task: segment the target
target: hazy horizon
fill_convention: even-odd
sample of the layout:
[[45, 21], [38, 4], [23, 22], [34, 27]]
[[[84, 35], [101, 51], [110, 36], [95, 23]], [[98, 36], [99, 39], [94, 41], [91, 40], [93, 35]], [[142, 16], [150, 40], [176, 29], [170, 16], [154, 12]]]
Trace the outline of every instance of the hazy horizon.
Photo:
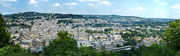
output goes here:
[[72, 14], [89, 15], [114, 15], [129, 16], [133, 16], [149, 18], [169, 18], [176, 19], [180, 18], [180, 10], [179, 12], [180, 6], [180, 1], [178, 0], [172, 0], [174, 1], [168, 0], [140, 0], [142, 1], [136, 0], [100, 0], [0, 0], [0, 13], [5, 14], [10, 14], [22, 12], [29, 12], [33, 11], [43, 13], [51, 13], [68, 14]]
[[[108, 15], [109, 16], [114, 14], [73, 14], [76, 15]], [[16, 14], [21, 13], [26, 13], [24, 12], [13, 12], [15, 13], [1, 14], [4, 15]], [[161, 18], [153, 17], [156, 19], [180, 19], [178, 18]], [[148, 18], [154, 18], [152, 17], [148, 17], [136, 16], [132, 16], [135, 17]], [[25, 11], [27, 12], [31, 12], [42, 13], [46, 13], [46, 12], [42, 12], [30, 11]], [[51, 13], [54, 14], [69, 14], [67, 13]], [[127, 15], [115, 15], [118, 16], [129, 16]], [[47, 12], [47, 13], [48, 13], [49, 12]], [[131, 16], [131, 15], [130, 14], [130, 16]]]

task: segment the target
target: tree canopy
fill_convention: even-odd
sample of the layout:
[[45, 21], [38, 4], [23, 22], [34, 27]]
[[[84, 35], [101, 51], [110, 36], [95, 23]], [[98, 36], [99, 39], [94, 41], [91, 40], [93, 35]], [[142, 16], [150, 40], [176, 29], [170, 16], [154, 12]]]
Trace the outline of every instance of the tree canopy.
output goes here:
[[72, 35], [66, 32], [62, 31], [61, 31], [57, 34], [58, 36], [58, 38], [53, 40], [50, 44], [50, 45], [44, 48], [44, 54], [48, 56], [54, 56], [58, 55], [63, 56], [70, 55], [74, 56], [76, 52], [77, 48], [77, 44], [76, 40], [71, 38], [72, 36]]
[[6, 28], [6, 23], [4, 19], [3, 20], [2, 15], [0, 15], [0, 48], [4, 47], [5, 46], [11, 44], [9, 43], [10, 37], [10, 32], [8, 32], [8, 30]]
[[171, 48], [175, 50], [180, 51], [180, 20], [176, 20], [174, 21], [169, 23], [168, 25], [169, 25], [167, 29], [166, 28], [164, 35], [167, 36], [163, 38], [163, 39], [169, 48]]
[[1, 14], [0, 15], [0, 26], [5, 26], [6, 24], [6, 23]]
[[20, 56], [24, 55], [29, 56], [32, 54], [26, 50], [21, 48], [20, 46], [16, 45], [8, 45], [2, 48], [0, 48], [0, 56]]

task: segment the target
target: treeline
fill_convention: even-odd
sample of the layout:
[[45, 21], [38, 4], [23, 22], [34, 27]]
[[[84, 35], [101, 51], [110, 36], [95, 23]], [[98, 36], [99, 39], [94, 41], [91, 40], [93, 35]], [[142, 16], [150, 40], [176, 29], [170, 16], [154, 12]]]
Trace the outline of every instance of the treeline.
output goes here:
[[56, 14], [49, 13], [45, 13], [31, 12], [23, 12], [25, 13], [20, 13], [12, 14], [4, 15], [5, 18], [14, 19], [24, 19], [28, 20], [41, 19], [42, 17], [41, 16], [45, 17], [49, 19], [52, 18], [50, 19], [61, 18], [76, 18], [74, 19], [79, 18], [83, 18], [85, 17], [81, 15], [71, 14], [58, 14], [54, 13]]
[[108, 29], [104, 29], [104, 32], [102, 29], [102, 31], [90, 30], [85, 30], [85, 32], [91, 34], [95, 33], [99, 33], [104, 34], [102, 33], [106, 34], [111, 33], [110, 31], [114, 30], [111, 28], [106, 28]]
[[18, 24], [14, 23], [6, 25], [6, 26], [10, 28], [11, 27], [18, 26], [22, 28], [31, 28], [31, 25], [23, 24]]
[[62, 23], [71, 24], [75, 22], [71, 20], [70, 20], [58, 20], [57, 24]]

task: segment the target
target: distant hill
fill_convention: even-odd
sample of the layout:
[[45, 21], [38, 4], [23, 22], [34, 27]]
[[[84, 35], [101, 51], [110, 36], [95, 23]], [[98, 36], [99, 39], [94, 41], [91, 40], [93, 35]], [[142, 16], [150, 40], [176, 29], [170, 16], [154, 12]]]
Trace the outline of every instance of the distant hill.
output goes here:
[[156, 18], [147, 18], [132, 16], [127, 16], [113, 15], [85, 15], [71, 14], [65, 14], [51, 13], [45, 13], [31, 12], [25, 12], [23, 13], [17, 13], [13, 14], [3, 15], [4, 18], [9, 19], [24, 19], [28, 20], [39, 19], [54, 19], [67, 18], [78, 19], [76, 18], [81, 19], [120, 19], [127, 20], [131, 21], [137, 19], [145, 20], [146, 18], [147, 22], [150, 21], [155, 21], [168, 22], [173, 20], [175, 19], [170, 19]]
[[81, 15], [67, 14], [59, 14], [45, 13], [31, 12], [25, 12], [23, 13], [17, 13], [13, 14], [3, 15], [4, 18], [13, 19], [22, 19], [31, 20], [36, 19], [49, 18], [53, 18], [51, 19], [56, 18], [85, 18]]

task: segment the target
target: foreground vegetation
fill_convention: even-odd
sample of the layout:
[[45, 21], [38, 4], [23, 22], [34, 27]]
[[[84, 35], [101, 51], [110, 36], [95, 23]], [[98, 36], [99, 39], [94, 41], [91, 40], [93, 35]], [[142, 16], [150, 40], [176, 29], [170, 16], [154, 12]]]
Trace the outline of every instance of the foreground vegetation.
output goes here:
[[[160, 34], [164, 34], [165, 37], [161, 38], [164, 40], [162, 42], [158, 44], [156, 43], [153, 44], [149, 47], [143, 46], [145, 45], [138, 47], [140, 48], [132, 48], [131, 50], [127, 51], [118, 51], [118, 52], [103, 50], [99, 51], [95, 49], [92, 47], [77, 47], [77, 41], [75, 39], [71, 38], [73, 36], [67, 32], [61, 31], [57, 34], [58, 36], [58, 38], [50, 42], [49, 46], [44, 46], [43, 51], [41, 52], [36, 53], [32, 53], [29, 51], [22, 48], [18, 45], [13, 44], [10, 40], [11, 40], [10, 36], [10, 32], [6, 29], [7, 26], [5, 21], [4, 20], [0, 14], [0, 56], [179, 56], [180, 54], [180, 37], [179, 39], [180, 33], [180, 20], [175, 20], [174, 22], [170, 22], [169, 25], [169, 27], [164, 31], [166, 32]], [[93, 31], [86, 31], [89, 32], [95, 32]]]

